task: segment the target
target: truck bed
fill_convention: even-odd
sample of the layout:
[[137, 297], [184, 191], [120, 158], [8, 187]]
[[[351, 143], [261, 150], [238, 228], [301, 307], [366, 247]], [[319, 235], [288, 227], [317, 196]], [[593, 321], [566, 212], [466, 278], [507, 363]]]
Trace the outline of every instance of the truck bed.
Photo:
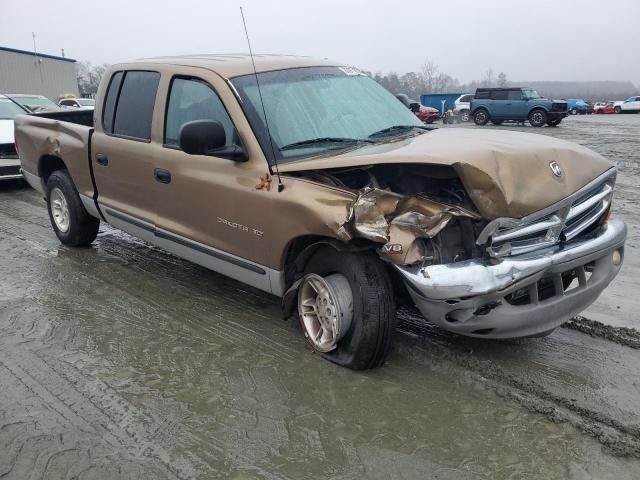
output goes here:
[[43, 171], [43, 159], [53, 157], [59, 159], [69, 172], [79, 193], [92, 198], [94, 194], [89, 154], [91, 137], [93, 132], [93, 120], [94, 110], [69, 110], [63, 111], [42, 113], [18, 116], [15, 120], [15, 134], [16, 144], [24, 177], [31, 186], [43, 193], [48, 172]]

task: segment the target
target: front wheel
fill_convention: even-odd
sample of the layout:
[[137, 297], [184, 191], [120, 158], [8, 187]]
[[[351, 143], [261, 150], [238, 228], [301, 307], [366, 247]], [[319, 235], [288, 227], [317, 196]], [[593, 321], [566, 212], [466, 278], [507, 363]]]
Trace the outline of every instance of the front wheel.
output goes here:
[[468, 122], [472, 119], [471, 118], [469, 110], [462, 110], [460, 114], [460, 118], [461, 122]]
[[578, 114], [578, 110], [575, 108], [574, 108], [570, 111], [571, 115], [576, 115]]
[[481, 126], [486, 125], [486, 124], [489, 120], [489, 115], [487, 111], [483, 109], [480, 109], [475, 112], [473, 116], [475, 124], [479, 126]]
[[536, 127], [540, 127], [544, 126], [547, 122], [547, 117], [546, 113], [542, 110], [533, 110], [529, 115], [529, 121], [532, 126]]
[[387, 273], [378, 257], [370, 252], [340, 252], [330, 247], [323, 247], [315, 253], [305, 267], [304, 276], [298, 290], [298, 316], [305, 338], [313, 350], [321, 354], [331, 362], [356, 370], [375, 368], [383, 365], [390, 349], [395, 320], [395, 310], [393, 290]]
[[95, 240], [98, 232], [100, 221], [88, 214], [82, 203], [68, 172], [61, 169], [52, 173], [47, 182], [46, 189], [46, 199], [51, 224], [57, 237], [63, 244], [71, 246], [86, 246]]

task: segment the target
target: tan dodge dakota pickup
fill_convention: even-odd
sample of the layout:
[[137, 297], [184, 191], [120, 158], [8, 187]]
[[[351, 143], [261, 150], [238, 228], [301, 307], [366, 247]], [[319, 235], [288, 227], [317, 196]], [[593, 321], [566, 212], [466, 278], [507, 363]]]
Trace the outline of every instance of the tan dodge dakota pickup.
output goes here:
[[403, 104], [357, 68], [304, 57], [255, 55], [255, 72], [249, 55], [197, 55], [149, 59], [112, 66], [101, 82], [94, 111], [55, 112], [17, 117], [15, 139], [26, 181], [45, 196], [53, 229], [63, 244], [83, 247], [96, 239], [100, 220], [196, 263], [282, 298], [284, 318], [297, 316], [310, 347], [330, 361], [356, 370], [382, 366], [390, 349], [398, 302], [412, 301], [427, 319], [447, 330], [472, 337], [501, 338], [544, 336], [591, 304], [616, 275], [623, 261], [626, 225], [610, 215], [616, 170], [608, 160], [584, 147], [544, 136], [494, 130], [425, 127]]

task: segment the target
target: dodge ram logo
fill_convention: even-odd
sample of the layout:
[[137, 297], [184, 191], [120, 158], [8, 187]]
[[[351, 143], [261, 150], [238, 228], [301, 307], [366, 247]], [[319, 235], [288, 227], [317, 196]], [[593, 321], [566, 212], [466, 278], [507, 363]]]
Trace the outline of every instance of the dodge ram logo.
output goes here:
[[549, 165], [553, 173], [556, 177], [561, 177], [563, 173], [563, 171], [561, 167], [556, 161], [552, 161]]

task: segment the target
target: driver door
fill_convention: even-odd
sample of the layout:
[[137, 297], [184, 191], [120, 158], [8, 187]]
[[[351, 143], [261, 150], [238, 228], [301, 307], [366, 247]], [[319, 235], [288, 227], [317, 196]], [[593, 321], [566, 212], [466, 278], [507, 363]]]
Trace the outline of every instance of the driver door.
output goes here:
[[[241, 139], [237, 130], [250, 131], [245, 118], [227, 84], [211, 72], [199, 71], [196, 76], [191, 69], [166, 79], [161, 87], [166, 105], [161, 146], [156, 152], [153, 160], [155, 171], [162, 173], [158, 185], [158, 212], [156, 234], [158, 245], [202, 265], [270, 292], [269, 279], [269, 240], [273, 222], [268, 221], [273, 189], [255, 188], [268, 173], [267, 163], [254, 139]], [[211, 120], [220, 122], [225, 130], [227, 146], [242, 145], [249, 155], [248, 161], [235, 161], [213, 155], [190, 155], [181, 150], [179, 144], [180, 126], [194, 120]], [[222, 101], [223, 94], [227, 104]]]

